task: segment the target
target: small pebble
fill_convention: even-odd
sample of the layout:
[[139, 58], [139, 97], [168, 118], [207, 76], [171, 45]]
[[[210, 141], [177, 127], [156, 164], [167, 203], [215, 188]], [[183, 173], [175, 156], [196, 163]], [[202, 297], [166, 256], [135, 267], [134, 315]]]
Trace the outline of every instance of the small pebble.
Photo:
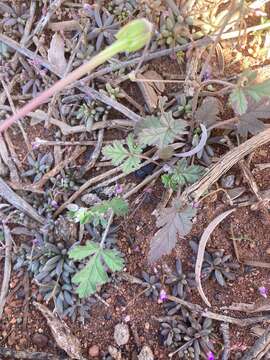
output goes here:
[[147, 321], [144, 326], [144, 327], [147, 332], [150, 328], [150, 325]]
[[32, 339], [32, 340], [35, 345], [40, 348], [44, 348], [48, 344], [48, 340], [47, 336], [41, 334], [35, 333]]
[[91, 359], [92, 358], [97, 357], [99, 356], [99, 352], [100, 352], [99, 346], [95, 345], [94, 345], [90, 347], [88, 351], [88, 353]]
[[221, 186], [226, 189], [233, 188], [235, 181], [235, 175], [228, 175], [221, 178]]
[[154, 360], [154, 356], [152, 351], [150, 347], [148, 346], [143, 346], [143, 347], [139, 355], [138, 356], [138, 360]]
[[114, 339], [117, 345], [120, 346], [127, 344], [130, 336], [128, 324], [120, 323], [116, 325], [114, 331]]

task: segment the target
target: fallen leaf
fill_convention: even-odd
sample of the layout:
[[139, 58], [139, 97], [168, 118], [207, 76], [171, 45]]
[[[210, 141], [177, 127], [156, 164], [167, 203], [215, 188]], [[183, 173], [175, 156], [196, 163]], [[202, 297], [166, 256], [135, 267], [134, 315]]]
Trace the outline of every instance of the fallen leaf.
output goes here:
[[56, 316], [45, 306], [37, 302], [33, 302], [34, 306], [39, 310], [46, 319], [49, 327], [56, 342], [58, 346], [62, 349], [73, 359], [77, 359], [82, 360], [84, 359], [81, 354], [81, 347], [80, 342], [71, 332], [69, 328], [65, 323], [65, 322], [60, 319], [56, 318]]
[[50, 47], [48, 51], [48, 59], [52, 66], [55, 68], [56, 72], [61, 73], [59, 74], [64, 74], [65, 71], [67, 67], [67, 62], [65, 58], [65, 52], [64, 41], [62, 37], [59, 33], [56, 32], [53, 36], [50, 43]]
[[202, 266], [204, 259], [204, 254], [206, 245], [209, 238], [212, 233], [222, 220], [232, 213], [236, 209], [231, 209], [223, 213], [218, 216], [213, 220], [210, 223], [204, 231], [201, 237], [199, 244], [196, 262], [195, 269], [195, 278], [197, 285], [198, 290], [203, 300], [207, 305], [207, 306], [211, 307], [211, 305], [209, 301], [204, 293], [201, 282], [201, 272]]
[[172, 207], [163, 209], [160, 215], [157, 220], [157, 226], [160, 228], [155, 235], [151, 241], [150, 248], [149, 256], [148, 257], [150, 262], [152, 263], [156, 261], [163, 255], [169, 254], [175, 246], [177, 239], [177, 235], [183, 238], [183, 237], [189, 233], [192, 227], [192, 219], [196, 213], [196, 209], [188, 205], [184, 205], [179, 202], [179, 200], [175, 200]]
[[206, 97], [202, 102], [201, 106], [199, 107], [195, 113], [195, 119], [198, 125], [199, 124], [203, 124], [207, 127], [212, 125], [217, 122], [218, 118], [218, 114], [220, 113], [222, 106], [221, 102], [216, 98], [214, 97]]

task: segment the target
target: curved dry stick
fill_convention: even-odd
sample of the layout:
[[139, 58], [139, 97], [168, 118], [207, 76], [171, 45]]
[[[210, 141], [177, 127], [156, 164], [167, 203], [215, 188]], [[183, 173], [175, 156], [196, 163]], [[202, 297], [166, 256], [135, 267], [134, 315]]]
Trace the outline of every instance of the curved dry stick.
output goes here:
[[232, 213], [236, 209], [231, 209], [225, 212], [224, 212], [218, 216], [213, 220], [210, 223], [204, 231], [200, 240], [199, 244], [198, 251], [195, 268], [195, 279], [199, 293], [203, 300], [206, 304], [207, 306], [211, 307], [211, 305], [204, 292], [202, 288], [201, 279], [201, 270], [204, 258], [205, 247], [210, 236], [215, 229], [226, 217]]
[[196, 202], [207, 191], [209, 187], [219, 180], [220, 177], [234, 166], [238, 162], [257, 148], [269, 142], [270, 142], [270, 127], [256, 135], [249, 139], [239, 146], [231, 150], [218, 161], [199, 181], [191, 186], [183, 192], [181, 198], [186, 199], [192, 197]]
[[190, 150], [189, 151], [177, 154], [174, 154], [175, 157], [183, 158], [190, 157], [196, 154], [202, 150], [205, 145], [207, 141], [208, 136], [206, 127], [202, 124], [200, 124], [200, 125], [202, 132], [201, 138], [199, 142], [195, 147]]

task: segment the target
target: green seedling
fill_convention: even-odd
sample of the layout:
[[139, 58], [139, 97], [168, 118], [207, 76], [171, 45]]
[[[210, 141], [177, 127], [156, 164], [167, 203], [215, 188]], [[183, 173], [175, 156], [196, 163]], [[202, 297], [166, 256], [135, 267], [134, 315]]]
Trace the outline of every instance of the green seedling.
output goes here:
[[51, 97], [60, 92], [60, 91], [76, 81], [86, 74], [90, 73], [94, 69], [108, 60], [115, 55], [121, 52], [135, 52], [142, 48], [150, 41], [153, 27], [151, 23], [142, 18], [134, 20], [125, 25], [116, 35], [116, 41], [102, 51], [88, 62], [84, 64], [57, 82], [51, 87], [43, 92], [27, 104], [20, 109], [12, 116], [5, 120], [0, 126], [0, 133], [7, 129], [9, 127], [16, 121], [22, 118], [41, 105]]

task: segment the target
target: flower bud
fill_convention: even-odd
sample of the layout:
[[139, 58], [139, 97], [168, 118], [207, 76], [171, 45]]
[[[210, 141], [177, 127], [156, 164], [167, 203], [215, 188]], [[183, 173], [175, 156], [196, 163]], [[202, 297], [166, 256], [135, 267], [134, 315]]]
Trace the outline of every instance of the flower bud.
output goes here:
[[142, 48], [150, 41], [152, 34], [153, 26], [150, 22], [143, 18], [137, 19], [130, 22], [120, 29], [116, 36], [115, 36], [117, 40], [123, 41], [123, 51], [132, 52], [137, 51]]

